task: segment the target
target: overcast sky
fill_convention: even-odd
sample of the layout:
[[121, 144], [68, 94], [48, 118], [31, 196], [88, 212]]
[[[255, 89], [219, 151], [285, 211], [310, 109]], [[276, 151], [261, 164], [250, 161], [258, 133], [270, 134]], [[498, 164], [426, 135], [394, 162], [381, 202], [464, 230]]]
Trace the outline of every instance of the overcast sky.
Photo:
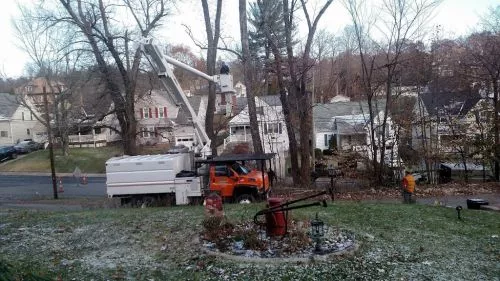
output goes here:
[[[431, 21], [430, 26], [441, 25], [445, 36], [452, 37], [464, 35], [476, 29], [480, 16], [484, 15], [490, 6], [498, 5], [498, 0], [444, 0], [435, 12], [435, 16]], [[25, 75], [24, 68], [29, 58], [17, 45], [15, 36], [11, 26], [11, 18], [15, 17], [17, 13], [16, 0], [2, 0], [0, 11], [0, 28], [2, 39], [0, 46], [0, 71], [10, 77], [15, 77]], [[157, 35], [170, 44], [184, 44], [190, 46], [196, 54], [203, 54], [195, 48], [185, 31], [183, 24], [190, 26], [193, 30], [197, 38], [204, 39], [204, 26], [200, 0], [182, 0], [174, 12], [175, 16], [169, 18], [165, 23], [165, 27]], [[332, 32], [338, 32], [351, 22], [349, 17], [339, 0], [334, 0], [334, 3], [322, 19], [321, 26]], [[223, 24], [224, 34], [232, 36], [238, 40], [239, 28], [237, 0], [227, 0], [223, 10]], [[31, 0], [17, 0], [28, 4]]]

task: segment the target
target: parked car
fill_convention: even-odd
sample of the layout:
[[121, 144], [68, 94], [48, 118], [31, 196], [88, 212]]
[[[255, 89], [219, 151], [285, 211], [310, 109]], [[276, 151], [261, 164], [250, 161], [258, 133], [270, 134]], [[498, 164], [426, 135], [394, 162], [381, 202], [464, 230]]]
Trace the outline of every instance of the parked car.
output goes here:
[[35, 142], [36, 144], [37, 150], [42, 149], [44, 149], [45, 145], [45, 143], [40, 142], [36, 142], [32, 140], [34, 139], [25, 139], [22, 141], [28, 141]]
[[40, 148], [40, 144], [36, 142], [32, 141], [22, 141], [17, 144], [14, 147], [18, 154], [19, 153], [29, 153], [33, 151], [37, 150]]
[[3, 161], [17, 158], [17, 153], [16, 149], [12, 146], [4, 146], [0, 147], [0, 162]]

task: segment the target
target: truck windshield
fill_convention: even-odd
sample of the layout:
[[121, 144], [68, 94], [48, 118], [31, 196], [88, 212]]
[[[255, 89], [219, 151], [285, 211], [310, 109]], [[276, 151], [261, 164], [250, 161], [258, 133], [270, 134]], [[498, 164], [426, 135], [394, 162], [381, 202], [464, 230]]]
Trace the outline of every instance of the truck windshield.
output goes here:
[[237, 173], [241, 175], [245, 175], [249, 173], [250, 172], [249, 169], [244, 166], [243, 166], [238, 163], [235, 163], [231, 165], [231, 168]]

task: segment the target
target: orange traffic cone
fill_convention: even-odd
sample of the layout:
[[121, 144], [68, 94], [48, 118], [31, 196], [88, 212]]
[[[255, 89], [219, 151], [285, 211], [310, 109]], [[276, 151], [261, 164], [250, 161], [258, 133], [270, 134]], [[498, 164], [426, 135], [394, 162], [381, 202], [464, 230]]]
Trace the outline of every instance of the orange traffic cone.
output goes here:
[[82, 179], [81, 177], [81, 184], [83, 185], [87, 185], [88, 184], [88, 180], [86, 175], [83, 175]]
[[63, 193], [64, 191], [63, 182], [62, 184], [62, 180], [59, 176], [58, 180], [59, 178], [58, 183], [58, 188], [59, 186], [58, 190], [58, 193]]

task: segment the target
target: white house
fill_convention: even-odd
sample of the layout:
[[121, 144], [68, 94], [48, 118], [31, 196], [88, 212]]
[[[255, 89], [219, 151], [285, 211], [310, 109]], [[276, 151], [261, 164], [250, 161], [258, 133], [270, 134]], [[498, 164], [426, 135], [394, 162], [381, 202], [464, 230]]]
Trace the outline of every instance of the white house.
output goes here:
[[[260, 96], [255, 97], [257, 115], [257, 119], [261, 139], [265, 153], [276, 153], [272, 165], [278, 176], [285, 175], [285, 155], [289, 148], [289, 144], [285, 122], [281, 102], [278, 95]], [[248, 104], [238, 114], [229, 121], [229, 135], [224, 142], [224, 148], [231, 143], [245, 142], [252, 144], [252, 139], [250, 129], [250, 122], [248, 110]]]
[[[42, 123], [37, 120], [30, 109], [20, 104], [15, 95], [7, 93], [0, 93], [0, 145], [10, 145], [15, 144], [19, 141], [26, 139], [32, 139], [36, 141], [46, 141], [46, 130]], [[32, 101], [26, 100], [26, 102], [30, 108], [34, 111], [37, 116], [41, 116], [37, 112], [35, 106], [29, 106]]]
[[375, 144], [372, 143], [370, 124], [370, 117], [367, 102], [338, 102], [326, 104], [316, 104], [313, 108], [313, 115], [315, 135], [315, 147], [324, 150], [333, 147], [339, 150], [351, 150], [359, 152], [371, 160], [372, 156], [370, 152], [373, 148], [377, 148], [382, 139], [382, 134], [385, 134], [385, 162], [395, 164], [400, 163], [395, 134], [394, 125], [390, 116], [388, 117], [386, 125], [385, 132], [381, 132], [382, 126], [382, 121], [384, 114], [385, 100], [377, 100], [376, 113], [374, 118], [375, 136]]

